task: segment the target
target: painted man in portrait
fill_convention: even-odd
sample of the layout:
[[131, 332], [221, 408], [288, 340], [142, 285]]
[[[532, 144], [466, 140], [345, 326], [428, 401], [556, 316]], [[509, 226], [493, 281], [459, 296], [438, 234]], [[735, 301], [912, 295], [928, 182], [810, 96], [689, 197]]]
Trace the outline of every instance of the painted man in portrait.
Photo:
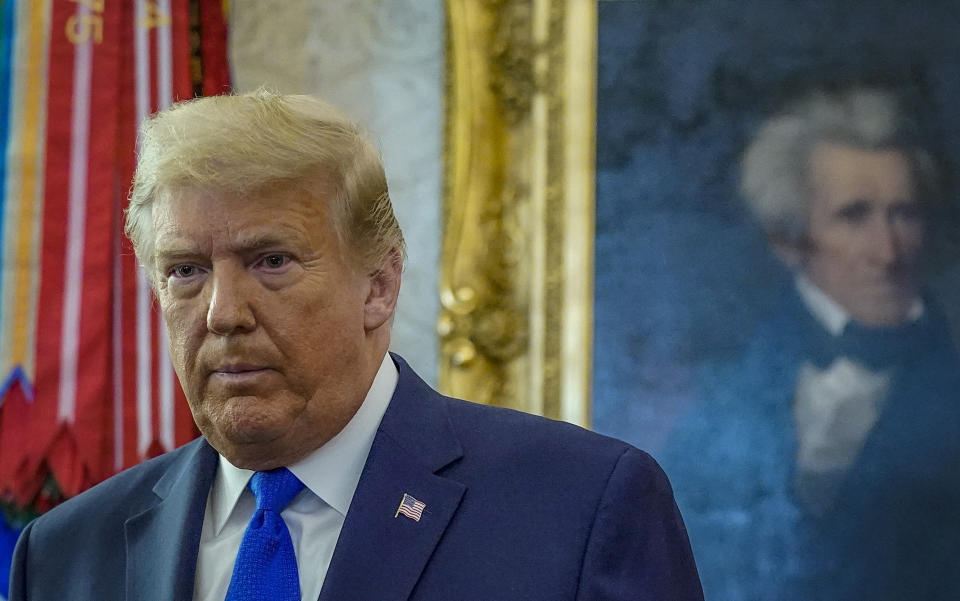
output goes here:
[[678, 499], [686, 518], [707, 597], [719, 600], [776, 599], [957, 599], [959, 575], [955, 568], [960, 536], [960, 394], [957, 352], [944, 314], [923, 286], [922, 275], [929, 260], [932, 219], [940, 197], [934, 161], [921, 133], [895, 93], [881, 88], [849, 87], [810, 92], [764, 123], [746, 149], [742, 164], [741, 191], [774, 251], [792, 274], [791, 283], [760, 323], [745, 354], [704, 377], [703, 406], [683, 419], [663, 460], [674, 469]]

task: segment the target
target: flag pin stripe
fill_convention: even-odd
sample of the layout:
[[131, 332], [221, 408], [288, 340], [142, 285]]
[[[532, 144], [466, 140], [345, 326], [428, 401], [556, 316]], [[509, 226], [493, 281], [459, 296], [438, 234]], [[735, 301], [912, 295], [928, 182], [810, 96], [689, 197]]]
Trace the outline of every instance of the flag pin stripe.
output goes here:
[[396, 518], [401, 514], [415, 521], [419, 522], [426, 505], [425, 503], [406, 493], [404, 493], [403, 497], [394, 517]]

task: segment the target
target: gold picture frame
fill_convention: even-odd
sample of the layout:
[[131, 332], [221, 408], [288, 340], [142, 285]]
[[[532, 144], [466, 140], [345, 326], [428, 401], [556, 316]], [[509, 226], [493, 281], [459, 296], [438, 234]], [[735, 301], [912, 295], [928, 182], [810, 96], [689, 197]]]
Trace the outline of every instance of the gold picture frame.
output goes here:
[[493, 405], [508, 407], [589, 426], [592, 342], [597, 7], [595, 0], [448, 0], [444, 195], [438, 330], [440, 338], [439, 387], [447, 394]]

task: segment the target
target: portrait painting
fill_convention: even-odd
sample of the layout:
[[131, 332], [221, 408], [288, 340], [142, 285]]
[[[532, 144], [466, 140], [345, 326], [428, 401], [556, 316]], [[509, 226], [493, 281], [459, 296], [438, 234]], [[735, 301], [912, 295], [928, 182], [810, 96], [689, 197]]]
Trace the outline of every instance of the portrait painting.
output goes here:
[[949, 599], [958, 594], [955, 560], [960, 544], [960, 391], [956, 345], [960, 298], [956, 172], [960, 153], [958, 9], [953, 1], [927, 2], [920, 8], [893, 1], [647, 1], [598, 3], [597, 156], [592, 427], [649, 450], [669, 474], [692, 544], [707, 598], [722, 601], [773, 599]]

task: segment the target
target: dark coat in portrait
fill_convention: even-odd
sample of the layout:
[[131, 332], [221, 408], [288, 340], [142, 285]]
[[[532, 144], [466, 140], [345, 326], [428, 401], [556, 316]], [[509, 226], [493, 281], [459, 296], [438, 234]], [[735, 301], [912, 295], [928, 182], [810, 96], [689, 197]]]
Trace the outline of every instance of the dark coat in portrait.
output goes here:
[[[930, 299], [921, 318], [905, 326], [871, 329], [850, 321], [841, 336], [833, 336], [816, 320], [791, 286], [775, 312], [763, 320], [745, 354], [735, 361], [705, 367], [703, 402], [680, 421], [661, 459], [674, 478], [678, 502], [686, 520], [707, 598], [717, 601], [777, 600], [916, 599], [960, 599], [960, 572], [956, 568], [960, 545], [960, 393], [957, 356], [946, 321]], [[819, 503], [805, 502], [797, 466], [798, 436], [793, 403], [800, 367], [805, 364], [824, 371], [842, 356], [871, 371], [889, 375], [890, 384], [883, 407], [850, 467]]]

